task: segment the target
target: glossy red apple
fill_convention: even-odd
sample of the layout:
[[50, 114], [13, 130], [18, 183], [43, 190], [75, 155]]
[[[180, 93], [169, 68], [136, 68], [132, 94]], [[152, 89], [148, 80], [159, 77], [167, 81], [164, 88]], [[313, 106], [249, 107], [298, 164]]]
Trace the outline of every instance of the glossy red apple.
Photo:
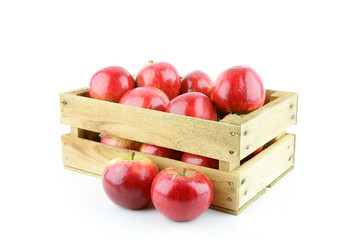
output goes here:
[[219, 162], [218, 160], [202, 156], [189, 153], [183, 153], [182, 159], [181, 160], [188, 163], [206, 167], [217, 169], [219, 169]]
[[208, 209], [213, 199], [213, 188], [212, 184], [206, 175], [196, 170], [188, 168], [182, 168], [170, 167], [161, 171], [154, 179], [151, 190], [151, 199], [156, 209], [165, 216], [176, 221], [187, 221], [196, 218]]
[[100, 142], [105, 144], [113, 146], [118, 147], [124, 148], [132, 150], [139, 150], [141, 143], [135, 141], [122, 138], [114, 136], [108, 135], [104, 135], [101, 139], [101, 141]]
[[181, 160], [182, 154], [182, 152], [171, 149], [166, 148], [158, 146], [145, 143], [143, 143], [140, 147], [139, 152], [159, 156], [177, 160]]
[[189, 92], [199, 92], [204, 94], [209, 97], [210, 97], [210, 91], [213, 83], [210, 77], [205, 73], [201, 71], [197, 70], [195, 70], [184, 76], [181, 82], [181, 87], [180, 94], [183, 94]]
[[181, 85], [181, 78], [178, 73], [174, 66], [169, 63], [165, 62], [159, 62], [157, 63], [153, 63], [142, 68], [139, 72], [136, 77], [136, 83], [137, 87], [152, 86], [157, 88], [163, 91], [167, 95], [170, 100], [176, 97], [179, 93]]
[[166, 110], [166, 112], [182, 115], [216, 121], [217, 119], [217, 114], [215, 109], [210, 99], [205, 95], [201, 93], [197, 92], [190, 92], [178, 96], [172, 100], [170, 102]]
[[161, 111], [165, 111], [169, 102], [169, 100], [166, 94], [160, 90], [154, 87], [148, 86], [144, 87], [138, 87], [129, 91], [123, 95], [119, 102], [121, 104], [150, 109]]
[[215, 82], [211, 90], [210, 95], [212, 101], [219, 107], [225, 110], [230, 112], [243, 113], [247, 113], [257, 109], [264, 105], [265, 97], [265, 90], [262, 81], [260, 77], [254, 69], [248, 66], [237, 66], [226, 70], [221, 73]]
[[103, 172], [102, 181], [103, 187], [105, 192], [112, 202], [125, 208], [132, 209], [139, 209], [143, 208], [151, 202], [151, 186], [155, 177], [159, 172], [155, 164], [149, 159], [143, 156], [139, 156], [132, 152], [131, 156], [116, 158], [110, 161]]
[[125, 69], [121, 67], [117, 66], [111, 66], [100, 70], [93, 75], [90, 81], [89, 88], [89, 93], [90, 97], [98, 99], [112, 102], [116, 102], [118, 103], [120, 99], [126, 92], [135, 87], [135, 83], [133, 78], [131, 74]]

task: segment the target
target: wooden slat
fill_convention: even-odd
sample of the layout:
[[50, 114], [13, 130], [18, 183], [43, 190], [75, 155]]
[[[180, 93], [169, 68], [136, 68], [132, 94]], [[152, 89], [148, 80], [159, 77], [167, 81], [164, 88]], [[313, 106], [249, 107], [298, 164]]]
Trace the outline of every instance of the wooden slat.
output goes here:
[[239, 195], [239, 207], [245, 204], [252, 198], [266, 187], [293, 165], [294, 143], [294, 135], [287, 134], [269, 147], [262, 151], [250, 160], [241, 165], [238, 169], [232, 172], [238, 174], [240, 178]]
[[292, 170], [294, 169], [294, 165], [293, 165], [289, 168], [277, 178], [267, 186], [267, 188], [271, 188], [280, 180], [287, 174]]
[[238, 215], [242, 212], [247, 208], [248, 208], [249, 205], [253, 203], [261, 196], [265, 193], [266, 193], [266, 188], [265, 188], [259, 192], [253, 197], [243, 205], [236, 211], [236, 215]]
[[297, 118], [297, 94], [285, 92], [278, 92], [280, 96], [262, 107], [253, 112], [246, 115], [241, 118], [241, 128], [240, 151], [240, 159], [244, 158], [263, 145], [283, 132], [288, 128], [294, 124], [296, 124]]
[[83, 174], [94, 177], [98, 178], [102, 178], [102, 175], [92, 173], [87, 171], [72, 167], [65, 165], [64, 164], [64, 169], [70, 170], [75, 172]]
[[124, 138], [156, 145], [217, 159], [229, 162], [235, 162], [239, 161], [240, 131], [240, 127], [235, 125], [219, 122], [200, 119], [129, 106], [78, 96], [71, 94], [65, 93], [60, 95], [61, 107], [61, 123], [75, 127], [117, 136]]
[[264, 189], [261, 191], [246, 203], [238, 209], [236, 210], [232, 210], [228, 209], [213, 205], [210, 206], [210, 208], [216, 210], [227, 213], [232, 214], [237, 216], [238, 215], [242, 212], [250, 205], [254, 202], [261, 196], [265, 193], [266, 193], [266, 189]]
[[240, 116], [236, 114], [230, 114], [221, 120], [221, 122], [240, 126], [241, 127], [240, 146], [240, 159], [243, 159], [261, 146], [285, 132], [287, 128], [296, 123], [297, 119], [297, 102], [298, 97], [296, 93], [287, 92], [270, 90], [266, 90], [266, 104], [262, 107], [251, 113]]
[[[63, 164], [68, 167], [91, 174], [101, 175], [105, 167], [110, 160], [116, 157], [123, 156], [127, 156], [133, 151], [103, 144], [85, 139], [77, 138], [70, 134], [62, 135], [63, 157]], [[239, 179], [238, 175], [230, 172], [225, 172], [209, 168], [198, 166], [175, 160], [141, 153], [134, 151], [140, 155], [144, 155], [148, 157], [158, 166], [159, 170], [172, 166], [175, 167], [186, 167], [195, 169], [207, 175], [213, 184], [214, 192], [214, 198], [212, 204], [229, 209], [236, 210], [238, 205], [238, 195]]]
[[266, 93], [265, 104], [273, 100], [272, 97], [274, 93], [279, 92], [275, 90], [272, 90], [266, 89]]
[[296, 142], [296, 135], [294, 134], [288, 133], [288, 134], [293, 136], [294, 138], [294, 142], [293, 155], [292, 160], [295, 165], [295, 156]]
[[285, 133], [287, 132], [283, 132], [268, 142], [267, 145], [268, 146], [272, 145], [274, 143], [287, 134]]
[[236, 169], [240, 166], [240, 161], [234, 162], [229, 162], [219, 161], [219, 170], [224, 171], [230, 172]]

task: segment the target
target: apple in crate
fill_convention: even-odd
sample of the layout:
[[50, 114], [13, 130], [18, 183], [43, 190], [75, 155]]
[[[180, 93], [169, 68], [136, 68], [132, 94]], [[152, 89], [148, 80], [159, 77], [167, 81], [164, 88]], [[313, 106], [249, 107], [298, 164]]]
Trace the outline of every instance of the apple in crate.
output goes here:
[[169, 218], [176, 221], [187, 221], [196, 218], [208, 209], [213, 199], [213, 187], [211, 182], [207, 176], [197, 170], [186, 168], [169, 167], [161, 171], [154, 179], [151, 189], [151, 198], [155, 207], [160, 213]]
[[207, 96], [202, 93], [196, 92], [190, 92], [178, 96], [172, 100], [170, 102], [166, 110], [166, 112], [182, 115], [198, 118], [215, 121], [217, 120], [217, 114], [212, 102]]
[[89, 94], [91, 98], [93, 98], [118, 103], [120, 99], [126, 92], [135, 87], [135, 83], [133, 78], [131, 74], [125, 69], [121, 67], [117, 66], [110, 66], [112, 67], [107, 67], [100, 70], [93, 75], [90, 81], [89, 88]]
[[145, 143], [143, 143], [140, 147], [139, 152], [159, 156], [177, 160], [181, 160], [182, 154], [182, 152], [167, 148], [149, 144]]
[[184, 153], [181, 160], [188, 163], [206, 167], [217, 169], [219, 168], [219, 161], [215, 159], [210, 158], [203, 156], [193, 154], [189, 153]]
[[118, 147], [124, 148], [132, 150], [139, 150], [141, 143], [136, 141], [126, 139], [114, 136], [108, 135], [104, 135], [101, 139], [101, 141], [100, 142], [105, 144], [113, 146]]
[[213, 83], [210, 77], [205, 73], [201, 71], [197, 70], [191, 72], [184, 76], [181, 83], [181, 87], [180, 94], [183, 94], [189, 92], [199, 92], [204, 94], [209, 97], [210, 97], [210, 91]]
[[262, 81], [260, 77], [254, 69], [248, 66], [236, 66], [226, 70], [221, 73], [215, 82], [211, 90], [210, 95], [212, 101], [219, 107], [229, 112], [244, 113], [248, 113], [259, 108], [264, 105], [265, 99], [265, 90]]
[[136, 77], [136, 83], [137, 87], [150, 86], [156, 87], [161, 90], [167, 95], [170, 100], [176, 97], [179, 93], [181, 86], [181, 78], [178, 73], [175, 67], [169, 63], [165, 62], [161, 62], [155, 63], [150, 62], [150, 64], [141, 69], [138, 73]]
[[112, 202], [125, 208], [132, 209], [139, 209], [143, 208], [149, 204], [151, 200], [151, 188], [153, 180], [159, 171], [155, 164], [149, 159], [143, 156], [136, 155], [134, 152], [129, 156], [116, 158], [110, 161], [104, 170], [102, 180], [103, 189]]
[[154, 87], [150, 86], [145, 86], [147, 87], [138, 87], [129, 91], [122, 96], [119, 103], [121, 104], [144, 108], [149, 109], [161, 111], [165, 111], [169, 102], [169, 99], [166, 94], [162, 91]]

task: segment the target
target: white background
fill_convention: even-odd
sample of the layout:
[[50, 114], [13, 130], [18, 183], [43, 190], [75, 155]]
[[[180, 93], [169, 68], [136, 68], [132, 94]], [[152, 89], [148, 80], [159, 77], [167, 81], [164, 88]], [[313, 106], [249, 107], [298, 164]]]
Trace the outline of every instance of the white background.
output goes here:
[[[60, 239], [189, 239], [197, 237], [204, 239], [304, 239], [325, 238], [359, 239], [359, 161], [359, 110], [360, 50], [360, 16], [357, 1], [183, 1], [56, 1], [0, 1], [0, 44], [1, 152], [0, 239], [22, 239], [46, 237]], [[102, 67], [119, 64], [135, 74], [149, 59], [171, 62], [182, 76], [195, 68], [205, 71], [215, 80], [220, 72], [235, 65], [246, 64], [255, 68], [261, 76], [267, 89], [299, 92], [298, 124], [288, 131], [297, 133], [296, 166], [286, 177], [237, 217], [212, 210], [207, 211], [195, 220], [183, 223], [169, 221], [152, 207], [141, 211], [126, 210], [113, 205], [105, 196], [99, 179], [64, 170], [62, 166], [60, 136], [69, 131], [69, 127], [60, 125], [59, 93], [87, 86], [91, 75]]]

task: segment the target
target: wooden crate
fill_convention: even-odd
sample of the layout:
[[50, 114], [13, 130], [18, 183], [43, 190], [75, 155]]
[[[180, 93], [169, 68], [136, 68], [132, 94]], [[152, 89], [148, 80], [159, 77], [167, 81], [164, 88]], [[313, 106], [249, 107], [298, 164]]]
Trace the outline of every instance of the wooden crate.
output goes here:
[[[63, 163], [65, 168], [94, 176], [101, 177], [103, 170], [108, 162], [115, 157], [129, 155], [132, 150], [128, 150], [99, 143], [98, 134], [103, 133], [137, 141], [209, 157], [219, 159], [219, 169], [211, 169], [157, 156], [149, 155], [137, 152], [137, 154], [148, 156], [157, 165], [160, 170], [170, 166], [194, 168], [206, 174], [212, 182], [214, 189], [214, 197], [211, 208], [237, 215], [247, 206], [262, 194], [279, 179], [294, 167], [295, 135], [286, 133], [286, 129], [297, 122], [297, 93], [266, 90], [266, 105], [246, 115], [240, 116], [232, 114], [217, 122], [134, 107], [89, 98], [88, 88], [80, 89], [60, 94], [61, 124], [71, 125], [71, 132], [62, 136], [62, 143]], [[251, 153], [265, 143], [266, 148], [257, 155], [246, 162], [242, 161]]]

